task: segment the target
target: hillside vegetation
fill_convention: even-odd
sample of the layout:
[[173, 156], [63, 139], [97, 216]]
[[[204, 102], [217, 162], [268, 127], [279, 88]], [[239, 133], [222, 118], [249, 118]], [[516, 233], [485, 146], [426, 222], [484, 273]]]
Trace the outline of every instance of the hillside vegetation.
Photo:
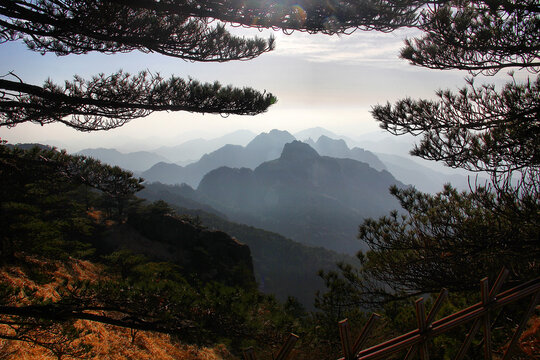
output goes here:
[[354, 264], [358, 261], [351, 256], [337, 253], [322, 247], [311, 247], [288, 239], [277, 233], [230, 221], [226, 215], [208, 206], [194, 200], [199, 198], [193, 189], [186, 185], [176, 186], [155, 183], [145, 184], [145, 188], [136, 195], [151, 201], [165, 200], [180, 213], [190, 215], [199, 220], [204, 227], [224, 231], [250, 247], [254, 271], [259, 290], [267, 294], [271, 294], [281, 301], [285, 301], [289, 296], [293, 296], [308, 309], [314, 309], [314, 297], [317, 291], [321, 291], [325, 289], [324, 281], [316, 275], [321, 270], [328, 271], [337, 269], [337, 263], [347, 263]]
[[[135, 337], [134, 347], [126, 347], [117, 355], [139, 351], [141, 358], [159, 358], [170, 346], [209, 358], [227, 353], [223, 348], [196, 350], [201, 346], [213, 347], [223, 344], [234, 353], [251, 345], [273, 348], [294, 325], [294, 315], [304, 313], [294, 300], [282, 305], [272, 298], [257, 292], [249, 248], [222, 232], [205, 229], [189, 216], [178, 216], [164, 201], [146, 205], [132, 195], [141, 188], [140, 180], [121, 170], [81, 156], [72, 156], [53, 150], [34, 148], [28, 151], [0, 146], [1, 173], [1, 266], [2, 276], [0, 304], [0, 338], [10, 341], [5, 346], [23, 357], [49, 353], [61, 359], [69, 349], [78, 353], [71, 357], [99, 356], [113, 350], [118, 344], [115, 339]], [[103, 338], [109, 338], [110, 342], [99, 342]]]
[[[24, 341], [0, 340], [0, 359], [39, 360], [66, 358], [103, 359], [145, 359], [168, 360], [176, 359], [197, 360], [212, 360], [233, 358], [232, 354], [222, 345], [210, 347], [183, 344], [170, 335], [147, 331], [124, 328], [86, 320], [77, 320], [70, 324], [74, 327], [69, 330], [78, 336], [71, 338], [62, 331], [67, 330], [61, 326], [46, 329], [46, 334], [40, 328], [31, 333], [26, 333]], [[45, 280], [34, 279], [36, 274], [26, 274], [20, 266], [5, 266], [0, 273], [1, 284], [33, 291], [35, 295], [51, 301], [60, 301], [62, 288], [82, 280], [94, 282], [100, 281], [106, 272], [105, 267], [86, 260], [57, 261], [44, 263], [42, 259], [27, 258], [26, 261], [47, 269], [40, 275], [49, 278]], [[17, 334], [5, 324], [0, 326], [2, 334]]]

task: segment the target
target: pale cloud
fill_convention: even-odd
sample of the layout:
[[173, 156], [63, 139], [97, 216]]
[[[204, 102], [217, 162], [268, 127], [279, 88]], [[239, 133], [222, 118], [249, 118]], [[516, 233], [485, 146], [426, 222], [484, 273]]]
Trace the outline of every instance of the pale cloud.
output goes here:
[[350, 65], [363, 64], [376, 64], [380, 67], [394, 67], [406, 65], [405, 61], [399, 58], [399, 53], [404, 39], [415, 35], [414, 31], [406, 29], [388, 33], [369, 32], [357, 31], [350, 35], [315, 35], [298, 32], [288, 35], [279, 32], [275, 34], [277, 45], [272, 56], [291, 56], [300, 57], [308, 61], [322, 63], [342, 63]]

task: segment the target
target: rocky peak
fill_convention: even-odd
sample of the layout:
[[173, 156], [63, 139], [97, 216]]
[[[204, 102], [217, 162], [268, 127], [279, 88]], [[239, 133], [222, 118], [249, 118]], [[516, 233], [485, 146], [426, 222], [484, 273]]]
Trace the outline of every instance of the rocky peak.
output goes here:
[[295, 141], [285, 144], [280, 158], [281, 160], [298, 161], [302, 161], [316, 159], [320, 158], [319, 154], [311, 147], [307, 144], [300, 141]]

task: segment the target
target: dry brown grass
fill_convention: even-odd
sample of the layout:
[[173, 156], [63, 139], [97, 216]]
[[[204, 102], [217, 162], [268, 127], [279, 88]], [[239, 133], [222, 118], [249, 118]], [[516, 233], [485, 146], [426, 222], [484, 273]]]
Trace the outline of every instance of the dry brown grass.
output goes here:
[[[136, 331], [95, 322], [79, 320], [74, 324], [76, 328], [83, 331], [83, 336], [72, 344], [76, 347], [80, 343], [90, 345], [92, 350], [83, 358], [96, 360], [107, 359], [126, 359], [171, 360], [175, 359], [198, 360], [207, 360], [230, 359], [234, 358], [223, 344], [212, 348], [182, 344], [173, 340], [169, 335], [140, 331]], [[53, 279], [50, 283], [39, 285], [33, 281], [18, 267], [5, 268], [0, 270], [0, 281], [9, 284], [19, 287], [25, 287], [37, 290], [37, 295], [54, 300], [58, 299], [57, 287], [64, 281], [85, 280], [95, 281], [102, 276], [103, 270], [100, 266], [88, 261], [73, 260], [67, 263], [56, 262], [47, 264]], [[26, 342], [0, 339], [0, 359], [35, 360], [41, 360], [56, 359], [52, 352], [45, 348]], [[14, 333], [5, 325], [0, 325], [0, 332], [6, 334]], [[41, 261], [37, 259], [26, 259], [37, 264]], [[73, 357], [66, 356], [62, 359], [69, 359]], [[23, 299], [20, 304], [24, 303]]]

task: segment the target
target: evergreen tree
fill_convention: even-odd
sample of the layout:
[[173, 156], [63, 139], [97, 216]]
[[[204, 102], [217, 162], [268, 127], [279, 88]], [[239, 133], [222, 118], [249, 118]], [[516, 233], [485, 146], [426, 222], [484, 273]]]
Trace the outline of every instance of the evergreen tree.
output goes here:
[[[406, 40], [401, 56], [415, 65], [439, 70], [458, 69], [469, 71], [472, 77], [467, 80], [468, 85], [457, 93], [442, 90], [437, 92], [438, 100], [415, 100], [407, 98], [391, 104], [373, 106], [372, 114], [382, 128], [395, 135], [410, 134], [422, 137], [410, 154], [430, 160], [442, 161], [449, 166], [488, 174], [491, 180], [485, 184], [472, 184], [469, 192], [459, 193], [449, 186], [437, 195], [422, 194], [414, 189], [391, 189], [405, 211], [373, 220], [366, 220], [360, 227], [359, 239], [367, 243], [369, 251], [358, 255], [362, 263], [360, 269], [342, 264], [340, 273], [322, 274], [331, 287], [346, 286], [350, 291], [347, 303], [368, 306], [378, 306], [392, 300], [437, 291], [444, 286], [455, 291], [466, 291], [476, 288], [478, 279], [488, 275], [492, 280], [503, 265], [510, 268], [514, 280], [527, 280], [539, 273], [540, 205], [540, 153], [540, 78], [536, 75], [540, 70], [540, 6], [537, 1], [502, 1], [428, 1], [420, 11], [417, 27], [424, 32], [419, 38]], [[533, 78], [521, 83], [515, 77], [500, 90], [493, 85], [475, 85], [474, 78], [480, 73], [492, 75], [503, 69], [526, 69]], [[324, 295], [319, 302], [326, 305]]]
[[[139, 0], [135, 1], [117, 0], [102, 1], [98, 0], [0, 0], [0, 43], [22, 40], [30, 50], [46, 53], [51, 52], [60, 56], [96, 52], [111, 54], [136, 50], [161, 54], [191, 61], [214, 62], [251, 59], [273, 49], [274, 39], [246, 39], [231, 34], [222, 23], [214, 20], [251, 27], [268, 27], [329, 33], [344, 32], [358, 28], [389, 31], [400, 26], [414, 24], [419, 1], [402, 1], [389, 3], [385, 1], [344, 2], [280, 1], [223, 1]], [[28, 84], [11, 72], [0, 79], [0, 126], [12, 127], [25, 122], [44, 124], [59, 122], [81, 131], [106, 130], [121, 126], [132, 119], [144, 117], [155, 111], [182, 111], [229, 114], [256, 114], [266, 111], [276, 100], [272, 94], [259, 92], [249, 88], [239, 89], [217, 83], [206, 84], [173, 76], [168, 79], [146, 71], [133, 75], [120, 71], [109, 75], [100, 74], [87, 81], [76, 75], [73, 80], [60, 87], [48, 79], [43, 86]]]

